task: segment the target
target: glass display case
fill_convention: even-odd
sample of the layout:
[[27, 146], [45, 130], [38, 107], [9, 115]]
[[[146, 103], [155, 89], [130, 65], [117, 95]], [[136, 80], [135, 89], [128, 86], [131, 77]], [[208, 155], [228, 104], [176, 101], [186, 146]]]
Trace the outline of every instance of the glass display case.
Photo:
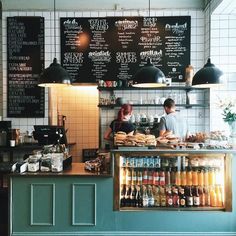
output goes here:
[[211, 211], [213, 210], [232, 211], [232, 197], [231, 174], [231, 155], [230, 150], [150, 150], [143, 150], [116, 150], [111, 153], [114, 159], [115, 183], [114, 182], [115, 201], [114, 208], [117, 210], [197, 210]]

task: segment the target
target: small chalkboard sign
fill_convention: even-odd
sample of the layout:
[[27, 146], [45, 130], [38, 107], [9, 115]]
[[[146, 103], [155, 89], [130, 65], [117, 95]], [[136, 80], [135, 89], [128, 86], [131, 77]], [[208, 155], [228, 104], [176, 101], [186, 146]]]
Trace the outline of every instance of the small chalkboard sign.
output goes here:
[[44, 17], [8, 17], [7, 20], [7, 117], [44, 117], [45, 107], [44, 88], [37, 87], [39, 76], [44, 68]]

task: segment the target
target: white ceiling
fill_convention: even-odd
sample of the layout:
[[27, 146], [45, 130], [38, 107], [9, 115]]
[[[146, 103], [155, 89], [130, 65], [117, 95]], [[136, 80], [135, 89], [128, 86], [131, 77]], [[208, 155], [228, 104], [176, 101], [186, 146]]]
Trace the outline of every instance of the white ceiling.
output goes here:
[[[149, 0], [56, 0], [56, 10], [78, 10], [82, 11], [87, 10], [112, 10], [116, 9], [119, 10], [142, 9], [148, 9]], [[2, 4], [2, 10], [34, 10], [36, 9], [41, 10], [49, 10], [53, 9], [53, 0], [1, 0]], [[204, 9], [206, 0], [150, 0], [151, 9]]]

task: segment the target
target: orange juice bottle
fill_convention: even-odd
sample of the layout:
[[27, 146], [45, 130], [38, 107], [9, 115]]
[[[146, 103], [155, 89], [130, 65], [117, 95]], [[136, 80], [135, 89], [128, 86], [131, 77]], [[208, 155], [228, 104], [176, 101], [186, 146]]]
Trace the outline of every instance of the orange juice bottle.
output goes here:
[[222, 199], [222, 195], [220, 189], [221, 188], [217, 185], [215, 188], [216, 198], [216, 206], [218, 207], [222, 207], [223, 204]]
[[192, 185], [197, 186], [198, 184], [198, 173], [196, 168], [193, 168], [192, 175]]
[[198, 174], [198, 185], [203, 186], [204, 184], [204, 177], [203, 170], [201, 169], [199, 169]]
[[209, 185], [209, 181], [208, 168], [205, 168], [204, 171], [204, 185], [207, 186]]
[[212, 207], [216, 207], [217, 205], [217, 200], [216, 193], [214, 187], [211, 187], [210, 194], [210, 204]]
[[186, 175], [186, 184], [190, 186], [192, 185], [192, 171], [191, 167], [188, 167]]
[[182, 170], [181, 173], [181, 184], [182, 186], [186, 186], [187, 185], [187, 181], [186, 170]]
[[215, 172], [214, 168], [209, 168], [209, 175], [208, 173], [209, 178], [208, 181], [209, 179], [209, 184], [210, 186], [214, 186], [215, 184]]
[[182, 172], [178, 171], [176, 173], [176, 185], [180, 186], [181, 184], [181, 173]]

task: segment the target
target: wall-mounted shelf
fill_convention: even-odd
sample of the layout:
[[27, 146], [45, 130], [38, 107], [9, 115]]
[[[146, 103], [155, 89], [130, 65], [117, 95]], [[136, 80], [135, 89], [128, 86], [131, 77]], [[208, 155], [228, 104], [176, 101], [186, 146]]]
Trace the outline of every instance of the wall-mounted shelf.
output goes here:
[[[204, 108], [205, 107], [209, 107], [209, 104], [176, 104], [177, 107], [183, 107], [187, 108], [198, 107]], [[133, 107], [163, 107], [163, 105], [161, 104], [132, 104]], [[105, 105], [99, 104], [98, 107], [103, 108], [107, 108], [111, 109], [112, 108], [120, 108], [120, 105], [113, 104], [107, 105]]]
[[196, 90], [207, 90], [210, 88], [200, 88], [188, 86], [168, 86], [164, 87], [160, 87], [152, 88], [154, 87], [149, 88], [127, 87], [98, 87], [96, 88], [100, 91], [105, 91], [122, 90], [183, 90], [187, 91]]

